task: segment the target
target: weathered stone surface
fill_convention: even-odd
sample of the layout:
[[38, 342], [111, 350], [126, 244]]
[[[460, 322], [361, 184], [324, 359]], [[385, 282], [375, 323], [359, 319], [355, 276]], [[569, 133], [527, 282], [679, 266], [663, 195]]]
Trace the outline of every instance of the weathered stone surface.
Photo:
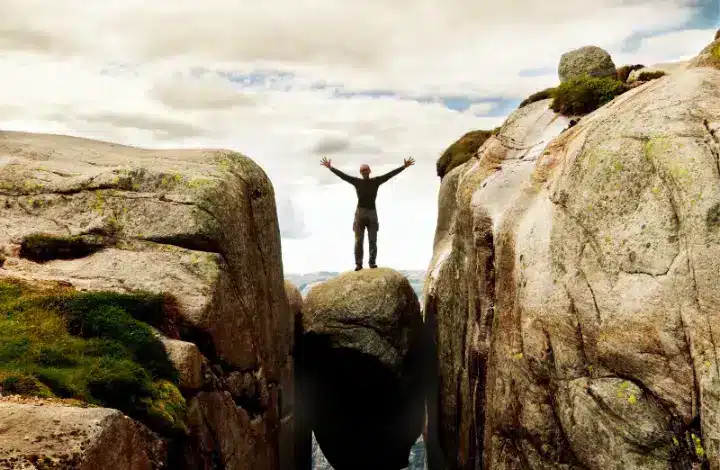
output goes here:
[[571, 78], [586, 75], [604, 77], [616, 77], [616, 67], [609, 53], [603, 49], [596, 46], [587, 46], [573, 50], [562, 55], [559, 63], [558, 72], [561, 82], [564, 82]]
[[720, 368], [713, 328], [720, 318], [720, 233], [717, 222], [720, 218], [720, 71], [710, 68], [688, 68], [632, 89], [562, 133], [550, 129], [551, 115], [532, 123], [532, 105], [513, 114], [507, 121], [525, 132], [559, 135], [532, 161], [518, 158], [533, 141], [513, 132], [508, 124], [487, 142], [482, 153], [443, 180], [434, 255], [428, 271], [424, 311], [428, 325], [434, 328], [437, 347], [437, 392], [428, 405], [428, 432], [431, 469], [650, 469], [699, 468], [705, 460], [711, 469], [720, 469]]
[[278, 424], [272, 424], [272, 418], [277, 419], [277, 415], [268, 417], [249, 415], [245, 409], [237, 406], [229, 392], [200, 392], [190, 403], [190, 416], [189, 420], [190, 436], [185, 447], [185, 461], [188, 468], [221, 468], [228, 470], [279, 469], [278, 447], [272, 443], [277, 442]]
[[[263, 170], [246, 157], [235, 152], [215, 150], [149, 150], [65, 136], [0, 131], [0, 248], [5, 257], [0, 276], [42, 280], [57, 280], [82, 290], [149, 291], [173, 296], [179, 317], [174, 339], [163, 339], [170, 358], [180, 373], [182, 389], [193, 406], [192, 426], [200, 440], [189, 439], [183, 452], [189, 460], [178, 464], [201, 469], [210, 460], [206, 452], [221, 452], [229, 468], [278, 469], [281, 390], [279, 384], [288, 371], [293, 343], [293, 316], [283, 282], [279, 234], [273, 188]], [[23, 253], [26, 238], [38, 234], [75, 240], [91, 238], [101, 249], [34, 261]], [[227, 389], [234, 390], [237, 404], [233, 400]], [[181, 441], [172, 444], [183, 450]], [[253, 458], [243, 461], [245, 453]]]
[[162, 342], [166, 350], [170, 360], [179, 373], [180, 384], [181, 388], [194, 390], [199, 389], [202, 385], [203, 380], [202, 371], [202, 356], [195, 344], [183, 341], [164, 338]]
[[286, 336], [284, 337], [282, 350], [287, 354], [291, 354], [293, 345], [294, 345], [296, 328], [302, 329], [301, 324], [302, 320], [301, 316], [303, 304], [303, 299], [301, 294], [297, 287], [289, 281], [284, 280], [285, 291], [289, 304], [289, 317], [282, 323], [289, 325], [289, 328], [285, 329]]
[[698, 55], [689, 62], [689, 67], [708, 67], [718, 69], [720, 69], [720, 39], [716, 38], [714, 42], [705, 47]]
[[[116, 410], [101, 408], [82, 408], [66, 406], [38, 405], [0, 402], [0, 469], [27, 470], [41, 468], [92, 470], [110, 469], [123, 470], [147, 470], [165, 468], [165, 444], [145, 428]], [[38, 462], [47, 465], [42, 467], [35, 466]]]
[[401, 469], [407, 466], [409, 451], [421, 432], [424, 411], [422, 381], [422, 321], [417, 297], [407, 279], [399, 273], [390, 269], [380, 268], [347, 273], [315, 286], [307, 295], [303, 308], [303, 332], [300, 361], [302, 375], [300, 379], [301, 395], [296, 408], [304, 410], [326, 458], [337, 470], [366, 468]]
[[[177, 298], [183, 318], [193, 327], [208, 333], [218, 357], [241, 369], [263, 366], [273, 380], [286, 356], [275, 349], [281, 322], [287, 315], [282, 274], [279, 234], [273, 188], [264, 172], [249, 159], [235, 152], [208, 150], [147, 150], [79, 138], [41, 134], [2, 132], [0, 136], [0, 204], [4, 211], [0, 224], [0, 244], [11, 250], [2, 274], [24, 277], [65, 280], [82, 289], [127, 291], [137, 289], [171, 293]], [[104, 235], [106, 249], [80, 259], [60, 259], [38, 264], [18, 257], [12, 247], [20, 244], [25, 236], [42, 232], [59, 236]]]

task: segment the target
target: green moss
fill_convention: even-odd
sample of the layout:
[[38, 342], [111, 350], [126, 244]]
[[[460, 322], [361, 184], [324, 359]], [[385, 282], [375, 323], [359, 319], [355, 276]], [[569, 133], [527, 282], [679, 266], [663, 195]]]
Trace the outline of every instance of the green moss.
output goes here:
[[177, 389], [178, 375], [168, 358], [162, 344], [148, 325], [136, 318], [155, 318], [161, 314], [157, 299], [150, 294], [80, 293], [63, 286], [31, 284], [4, 278], [0, 283], [0, 382], [3, 392], [37, 396], [51, 396], [81, 400], [93, 405], [115, 408], [161, 432], [168, 433], [184, 430], [185, 404]]
[[615, 78], [583, 76], [570, 79], [558, 86], [553, 94], [553, 100], [551, 107], [554, 111], [567, 116], [576, 116], [591, 113], [627, 90], [626, 86]]
[[720, 42], [717, 43], [719, 44], [717, 44], [712, 47], [710, 52], [712, 56], [718, 59], [720, 59]]
[[555, 88], [548, 88], [543, 90], [542, 90], [531, 95], [521, 102], [518, 109], [522, 108], [532, 103], [543, 100], [548, 99], [553, 97], [553, 93], [555, 90]]
[[493, 133], [493, 131], [479, 130], [468, 132], [446, 149], [436, 163], [436, 167], [437, 175], [441, 178], [450, 171], [458, 166], [467, 162], [477, 151]]
[[665, 72], [661, 70], [656, 70], [658, 71], [651, 71], [639, 72], [637, 80], [640, 81], [648, 81], [656, 79], [666, 75], [666, 72]]
[[102, 249], [103, 245], [98, 239], [91, 237], [65, 237], [40, 233], [27, 236], [21, 241], [20, 257], [41, 263], [57, 259], [72, 259], [81, 258], [89, 255]]

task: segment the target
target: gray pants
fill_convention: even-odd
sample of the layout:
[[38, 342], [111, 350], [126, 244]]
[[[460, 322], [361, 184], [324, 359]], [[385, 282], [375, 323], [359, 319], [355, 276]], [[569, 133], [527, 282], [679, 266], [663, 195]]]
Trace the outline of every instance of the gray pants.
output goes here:
[[379, 227], [377, 212], [371, 209], [357, 208], [355, 215], [353, 226], [355, 237], [355, 248], [354, 246], [355, 261], [357, 266], [362, 266], [363, 262], [363, 250], [365, 229], [367, 228], [369, 244], [369, 265], [375, 265], [377, 253], [377, 234]]

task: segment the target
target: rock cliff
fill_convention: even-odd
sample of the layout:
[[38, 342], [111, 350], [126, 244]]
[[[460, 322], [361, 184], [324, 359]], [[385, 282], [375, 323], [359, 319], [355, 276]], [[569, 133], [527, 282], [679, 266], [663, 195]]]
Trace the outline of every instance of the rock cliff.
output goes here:
[[[292, 420], [292, 369], [293, 319], [283, 281], [279, 234], [273, 188], [263, 170], [239, 153], [211, 150], [147, 150], [71, 137], [3, 131], [0, 135], [0, 241], [4, 262], [0, 270], [0, 296], [8, 322], [14, 316], [62, 338], [63, 344], [18, 330], [4, 330], [0, 375], [4, 394], [13, 393], [77, 398], [103, 406], [116, 407], [147, 423], [170, 447], [170, 468], [276, 469], [290, 464], [280, 461], [280, 454], [287, 456], [290, 447], [278, 444]], [[110, 363], [116, 381], [131, 368], [144, 396], [113, 396], [93, 374]], [[47, 351], [61, 347], [79, 351], [72, 365], [48, 359]], [[139, 337], [158, 362], [148, 365], [147, 355], [133, 349]], [[36, 411], [17, 407], [15, 427]], [[61, 424], [77, 415], [63, 409], [54, 415]], [[145, 463], [117, 463], [114, 469], [147, 468]], [[15, 444], [0, 440], [0, 456], [6, 457]], [[121, 350], [125, 362], [116, 362], [117, 354], [96, 345]], [[168, 379], [161, 384], [151, 382], [158, 371]], [[16, 343], [24, 345], [25, 354], [15, 354]], [[38, 458], [56, 459], [38, 448]], [[23, 305], [33, 305], [32, 316]], [[27, 304], [13, 301], [19, 295]], [[166, 428], [169, 420], [174, 434]]]
[[662, 77], [630, 89], [567, 129], [567, 118], [548, 110], [549, 100], [534, 102], [514, 112], [495, 136], [490, 137], [471, 160], [445, 175], [440, 191], [437, 230], [424, 293], [424, 317], [432, 332], [436, 358], [434, 385], [429, 398], [427, 437], [430, 469], [641, 469], [720, 468], [720, 368], [715, 328], [718, 322], [720, 273], [720, 74], [716, 63], [717, 42], [707, 47], [696, 59]]

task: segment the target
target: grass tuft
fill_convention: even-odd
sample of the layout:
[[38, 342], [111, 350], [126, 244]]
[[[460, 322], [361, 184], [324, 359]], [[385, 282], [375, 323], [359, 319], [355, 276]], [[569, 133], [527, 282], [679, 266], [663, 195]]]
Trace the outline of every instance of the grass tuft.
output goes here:
[[11, 279], [1, 279], [0, 284], [0, 384], [3, 393], [75, 399], [94, 405], [115, 408], [163, 433], [184, 432], [185, 402], [177, 388], [178, 374], [166, 354], [163, 346], [148, 324], [140, 320], [147, 318], [156, 319], [161, 313], [162, 306], [152, 294], [79, 293], [70, 288], [53, 284], [33, 284]]
[[467, 162], [495, 131], [477, 130], [468, 132], [446, 149], [436, 163], [436, 167], [437, 175], [441, 178], [451, 170]]
[[640, 81], [648, 81], [656, 79], [662, 77], [666, 75], [666, 72], [665, 72], [661, 70], [656, 70], [658, 71], [651, 71], [639, 72], [637, 80]]
[[609, 102], [614, 98], [628, 90], [624, 84], [614, 78], [602, 77], [583, 76], [573, 78], [559, 85], [553, 93], [553, 100], [551, 107], [554, 111], [567, 116], [578, 116], [587, 114], [592, 112]]
[[535, 102], [547, 99], [552, 98], [555, 88], [548, 88], [537, 92], [531, 95], [521, 102], [518, 108], [519, 109], [524, 107]]

